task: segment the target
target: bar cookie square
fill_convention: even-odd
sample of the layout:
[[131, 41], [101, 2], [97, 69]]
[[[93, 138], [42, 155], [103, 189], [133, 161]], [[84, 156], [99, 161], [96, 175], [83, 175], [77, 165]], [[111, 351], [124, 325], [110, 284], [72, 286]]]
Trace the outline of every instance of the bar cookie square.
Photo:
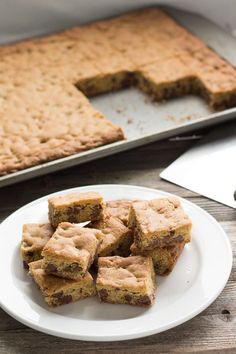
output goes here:
[[79, 223], [89, 221], [93, 221], [99, 219], [101, 216], [103, 208], [103, 198], [98, 193], [92, 192], [88, 192], [86, 193], [74, 193], [52, 197], [48, 201], [49, 215], [49, 219], [53, 227], [56, 228], [60, 222], [64, 222]]
[[100, 230], [87, 228], [83, 228], [77, 225], [64, 222], [59, 225], [52, 237], [45, 246], [42, 252], [43, 260], [42, 265], [46, 273], [55, 275], [60, 277], [72, 279], [77, 279], [85, 274], [93, 262], [97, 252], [100, 241], [99, 239], [103, 236]]
[[144, 306], [144, 307], [152, 305], [155, 297], [156, 286], [156, 282], [152, 259], [150, 257], [134, 256], [127, 257], [125, 258], [117, 256], [111, 257], [100, 257], [98, 260], [98, 274], [96, 282], [96, 287], [100, 301], [117, 304], [127, 304], [140, 306]]
[[169, 197], [167, 198], [154, 199], [152, 200], [133, 203], [130, 210], [129, 219], [129, 227], [133, 229], [134, 233], [134, 240], [136, 245], [140, 248], [149, 250], [158, 247], [163, 247], [183, 241], [186, 243], [191, 241], [191, 232], [192, 224], [190, 219], [183, 209], [179, 200], [175, 197]]
[[30, 223], [28, 224], [24, 224], [22, 230], [22, 237], [20, 249], [21, 256], [23, 260], [24, 267], [28, 270], [28, 263], [39, 260], [42, 256], [41, 253], [44, 247], [51, 237], [53, 235], [54, 231], [52, 227], [49, 223], [40, 224], [34, 223]]
[[88, 271], [83, 277], [81, 277], [76, 280], [59, 278], [53, 275], [50, 275], [46, 273], [42, 266], [42, 260], [38, 260], [29, 264], [29, 273], [33, 278], [35, 282], [41, 291], [45, 301], [50, 306], [54, 307], [73, 302], [84, 298], [93, 296], [96, 292], [94, 283], [91, 275]]
[[123, 223], [121, 220], [115, 217], [107, 217], [102, 220], [92, 223], [88, 226], [102, 231], [103, 236], [101, 238], [101, 242], [98, 249], [98, 256], [109, 256], [113, 255], [128, 256], [130, 253], [130, 247], [132, 243], [133, 239], [132, 231], [127, 227]]
[[130, 208], [133, 202], [135, 202], [138, 200], [132, 201], [134, 200], [123, 199], [119, 199], [121, 200], [115, 200], [107, 201], [105, 204], [104, 212], [105, 216], [111, 217], [109, 216], [115, 217], [119, 219], [123, 222], [125, 226], [128, 226], [128, 220]]
[[135, 243], [132, 244], [130, 250], [131, 248], [131, 254], [134, 255], [140, 255], [152, 258], [154, 267], [155, 273], [160, 276], [166, 276], [170, 274], [174, 268], [175, 265], [185, 245], [184, 239], [183, 241], [179, 242], [178, 242], [174, 245], [167, 246], [162, 248], [158, 247], [154, 248], [151, 250], [143, 250], [138, 248]]

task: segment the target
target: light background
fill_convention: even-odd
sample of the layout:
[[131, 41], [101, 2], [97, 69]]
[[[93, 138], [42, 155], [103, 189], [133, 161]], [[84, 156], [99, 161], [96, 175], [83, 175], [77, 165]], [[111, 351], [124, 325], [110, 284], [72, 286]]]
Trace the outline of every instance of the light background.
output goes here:
[[4, 43], [17, 40], [58, 30], [74, 25], [120, 13], [130, 9], [159, 4], [168, 5], [172, 5], [195, 12], [200, 13], [218, 23], [227, 30], [236, 31], [236, 0], [174, 0], [156, 1], [134, 0], [0, 0], [0, 43]]

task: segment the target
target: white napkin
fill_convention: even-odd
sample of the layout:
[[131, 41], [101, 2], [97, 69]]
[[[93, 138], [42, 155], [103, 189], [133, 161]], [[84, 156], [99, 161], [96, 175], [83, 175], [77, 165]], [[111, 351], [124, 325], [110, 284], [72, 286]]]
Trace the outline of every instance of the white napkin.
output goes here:
[[232, 123], [214, 129], [213, 131], [169, 166], [160, 174], [161, 178], [181, 186], [219, 202], [234, 208], [236, 208], [236, 202], [234, 199], [234, 192], [236, 189], [236, 124]]

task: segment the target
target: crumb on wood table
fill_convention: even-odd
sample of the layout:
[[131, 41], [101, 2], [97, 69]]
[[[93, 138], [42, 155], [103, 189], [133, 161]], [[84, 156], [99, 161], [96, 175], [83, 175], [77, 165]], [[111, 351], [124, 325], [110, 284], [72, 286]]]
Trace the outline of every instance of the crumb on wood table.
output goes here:
[[120, 114], [124, 112], [125, 110], [125, 108], [117, 108], [116, 111], [119, 115]]
[[128, 118], [127, 123], [128, 125], [133, 123], [133, 119], [132, 118]]

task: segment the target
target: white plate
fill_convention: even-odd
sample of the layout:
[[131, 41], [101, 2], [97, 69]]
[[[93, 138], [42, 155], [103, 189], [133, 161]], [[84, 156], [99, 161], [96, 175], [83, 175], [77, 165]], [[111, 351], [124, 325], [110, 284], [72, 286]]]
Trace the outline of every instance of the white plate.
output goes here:
[[[158, 290], [156, 299], [154, 304], [150, 309], [146, 309], [124, 305], [100, 304], [96, 297], [52, 309], [48, 308], [35, 285], [23, 269], [19, 253], [19, 248], [22, 224], [32, 222], [47, 222], [47, 203], [48, 195], [35, 201], [21, 208], [6, 219], [0, 226], [1, 241], [0, 256], [0, 275], [1, 281], [0, 304], [5, 311], [21, 322], [37, 330], [54, 335], [67, 338], [94, 341], [103, 341], [124, 340], [141, 337], [161, 332], [174, 327], [192, 318], [202, 311], [213, 302], [223, 289], [229, 277], [232, 265], [232, 253], [229, 241], [224, 231], [214, 218], [197, 206], [187, 201], [182, 199], [182, 205], [193, 221], [193, 241], [186, 246], [172, 273], [166, 277], [158, 277]], [[149, 199], [167, 196], [168, 193], [156, 190], [140, 187], [124, 185], [96, 185], [66, 190], [59, 193], [67, 193], [73, 191], [99, 191], [106, 200], [123, 198], [138, 199]]]

